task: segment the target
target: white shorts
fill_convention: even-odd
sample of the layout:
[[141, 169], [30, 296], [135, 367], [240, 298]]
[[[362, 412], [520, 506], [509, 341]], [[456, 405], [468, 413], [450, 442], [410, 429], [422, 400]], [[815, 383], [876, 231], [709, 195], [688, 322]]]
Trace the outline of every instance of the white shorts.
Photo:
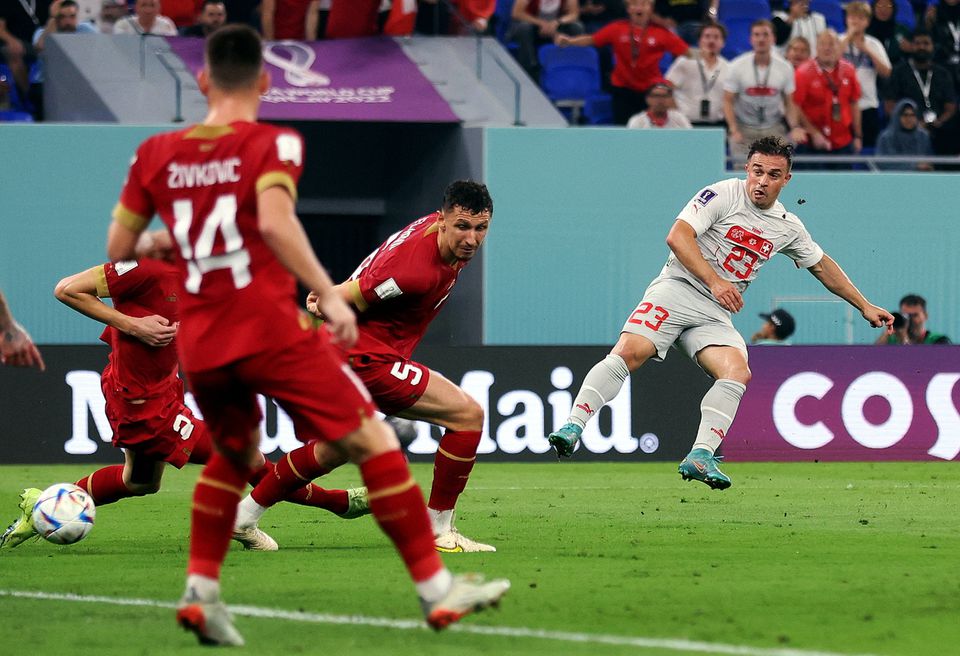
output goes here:
[[621, 331], [642, 336], [650, 340], [657, 350], [656, 360], [664, 360], [670, 347], [679, 340], [679, 346], [692, 358], [706, 346], [730, 346], [740, 349], [746, 357], [746, 345], [743, 338], [733, 326], [729, 313], [714, 300], [706, 296], [690, 283], [682, 279], [657, 277], [647, 288], [641, 302], [628, 318]]

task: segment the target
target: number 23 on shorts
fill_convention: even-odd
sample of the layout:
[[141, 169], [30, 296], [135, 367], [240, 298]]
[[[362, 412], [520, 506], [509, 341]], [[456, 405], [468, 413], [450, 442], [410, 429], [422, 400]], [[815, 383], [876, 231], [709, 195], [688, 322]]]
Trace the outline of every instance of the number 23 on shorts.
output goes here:
[[[648, 302], [642, 302], [632, 314], [628, 320], [628, 323], [632, 323], [640, 325], [644, 325], [654, 331], [658, 331], [663, 323], [669, 316], [669, 312], [661, 306], [653, 306], [653, 304]], [[655, 311], [652, 318], [656, 321], [652, 322], [644, 317], [649, 314], [651, 310]]]

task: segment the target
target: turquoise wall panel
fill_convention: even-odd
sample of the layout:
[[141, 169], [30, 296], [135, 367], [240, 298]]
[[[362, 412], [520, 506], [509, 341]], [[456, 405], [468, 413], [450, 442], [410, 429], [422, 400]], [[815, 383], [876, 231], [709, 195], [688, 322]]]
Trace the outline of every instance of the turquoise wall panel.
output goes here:
[[139, 143], [149, 135], [170, 127], [79, 125], [0, 125], [0, 178], [3, 190], [0, 206], [0, 284], [16, 317], [23, 323], [36, 341], [43, 344], [95, 342], [100, 332], [91, 321], [59, 303], [53, 296], [53, 288], [61, 278], [103, 262], [105, 258], [105, 240], [111, 212], [118, 198], [130, 159]]

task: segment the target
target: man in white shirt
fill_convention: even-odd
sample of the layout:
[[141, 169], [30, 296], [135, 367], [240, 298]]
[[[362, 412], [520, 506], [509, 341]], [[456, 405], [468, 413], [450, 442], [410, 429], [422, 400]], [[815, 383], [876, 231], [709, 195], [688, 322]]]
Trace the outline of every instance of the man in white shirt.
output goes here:
[[795, 88], [794, 70], [791, 64], [773, 52], [773, 26], [769, 20], [759, 19], [751, 25], [750, 39], [752, 50], [736, 58], [730, 63], [727, 78], [724, 84], [724, 113], [728, 129], [730, 154], [740, 161], [745, 159], [751, 143], [757, 139], [771, 135], [802, 143], [806, 140], [806, 119], [793, 102], [792, 95]]
[[160, 0], [136, 0], [134, 15], [126, 17], [117, 21], [114, 28], [114, 34], [148, 34], [162, 36], [176, 36], [178, 33], [174, 22], [169, 18], [160, 14], [161, 8]]
[[668, 84], [658, 82], [647, 92], [646, 99], [648, 108], [644, 111], [634, 115], [629, 120], [625, 127], [639, 129], [659, 128], [674, 129], [691, 129], [692, 125], [685, 115], [678, 110], [671, 108], [673, 97], [672, 90]]
[[751, 376], [744, 339], [733, 326], [730, 316], [743, 308], [743, 292], [773, 255], [781, 251], [802, 268], [807, 268], [826, 289], [856, 307], [872, 326], [891, 328], [894, 316], [866, 299], [832, 258], [813, 240], [799, 218], [786, 210], [777, 198], [791, 177], [792, 147], [778, 137], [765, 137], [750, 144], [745, 180], [733, 177], [701, 189], [679, 213], [666, 238], [671, 253], [659, 276], [648, 287], [639, 305], [629, 316], [611, 353], [589, 371], [576, 397], [568, 422], [547, 438], [561, 456], [571, 457], [587, 422], [619, 393], [626, 378], [649, 359], [663, 360], [674, 342], [716, 381], [702, 399], [700, 425], [691, 451], [677, 469], [684, 480], [699, 480], [714, 489], [727, 489], [732, 482], [719, 468], [715, 452], [730, 427]]
[[664, 77], [674, 86], [674, 97], [678, 110], [695, 126], [724, 126], [723, 106], [724, 92], [723, 86], [727, 78], [729, 62], [719, 54], [725, 45], [726, 30], [722, 25], [715, 23], [705, 25], [701, 28], [698, 40], [698, 54], [696, 58], [680, 57], [675, 60]]
[[874, 147], [879, 133], [879, 117], [878, 113], [879, 101], [877, 86], [877, 78], [889, 78], [892, 70], [892, 64], [882, 43], [873, 36], [866, 34], [866, 30], [870, 23], [872, 12], [871, 7], [865, 2], [855, 1], [846, 5], [846, 21], [847, 31], [841, 38], [842, 56], [855, 67], [861, 90], [859, 105], [861, 112], [861, 123], [864, 147]]

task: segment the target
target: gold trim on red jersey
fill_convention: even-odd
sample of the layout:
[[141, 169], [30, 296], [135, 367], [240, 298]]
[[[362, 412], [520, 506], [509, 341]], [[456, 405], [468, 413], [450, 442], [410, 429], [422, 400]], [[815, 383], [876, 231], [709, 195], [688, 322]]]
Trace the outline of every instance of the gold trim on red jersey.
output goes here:
[[257, 179], [256, 186], [256, 190], [258, 194], [274, 186], [281, 186], [287, 189], [293, 199], [297, 200], [297, 192], [296, 185], [291, 175], [285, 172], [279, 171], [272, 171], [262, 175]]
[[149, 223], [150, 219], [142, 216], [122, 205], [122, 203], [118, 203], [115, 207], [112, 214], [114, 220], [118, 223], [136, 232], [141, 232], [146, 228]]
[[101, 265], [96, 268], [96, 293], [99, 298], [107, 298], [111, 297], [106, 277], [105, 265]]
[[229, 125], [196, 125], [184, 134], [183, 139], [215, 139], [232, 134], [236, 131]]
[[358, 280], [349, 280], [346, 284], [354, 305], [356, 309], [362, 312], [367, 310], [369, 307], [369, 303], [364, 298]]

